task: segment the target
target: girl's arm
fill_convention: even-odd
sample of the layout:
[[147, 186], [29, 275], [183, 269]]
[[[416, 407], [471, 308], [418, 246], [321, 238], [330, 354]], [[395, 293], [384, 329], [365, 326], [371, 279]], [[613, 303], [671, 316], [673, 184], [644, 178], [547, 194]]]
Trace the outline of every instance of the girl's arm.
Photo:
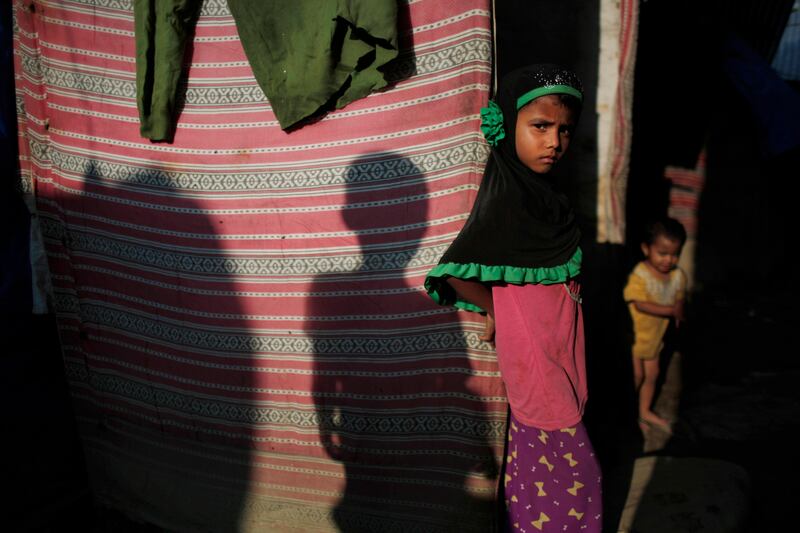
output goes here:
[[484, 334], [479, 339], [490, 342], [494, 336], [494, 310], [491, 290], [485, 284], [475, 281], [467, 281], [451, 277], [445, 280], [456, 292], [462, 299], [480, 307], [487, 312]]
[[480, 282], [474, 281], [468, 281], [457, 278], [450, 277], [445, 280], [456, 292], [462, 299], [467, 301], [482, 308], [490, 315], [494, 315], [493, 301], [491, 291], [487, 286]]

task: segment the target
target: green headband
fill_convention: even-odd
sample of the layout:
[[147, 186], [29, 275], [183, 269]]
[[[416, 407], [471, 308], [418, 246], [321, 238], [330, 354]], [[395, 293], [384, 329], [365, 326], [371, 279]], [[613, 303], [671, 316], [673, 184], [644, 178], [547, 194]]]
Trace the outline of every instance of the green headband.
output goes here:
[[582, 101], [583, 96], [580, 91], [571, 86], [565, 85], [546, 85], [532, 90], [524, 94], [517, 99], [516, 108], [518, 110], [531, 101], [541, 96], [551, 94], [568, 94], [577, 98]]

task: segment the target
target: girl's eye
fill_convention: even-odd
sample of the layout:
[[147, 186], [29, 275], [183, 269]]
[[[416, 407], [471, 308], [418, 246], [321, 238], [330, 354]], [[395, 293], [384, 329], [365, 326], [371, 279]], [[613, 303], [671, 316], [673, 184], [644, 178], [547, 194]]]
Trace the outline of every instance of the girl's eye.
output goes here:
[[546, 124], [538, 123], [534, 123], [533, 125], [535, 129], [542, 131], [544, 131], [545, 130], [547, 126]]

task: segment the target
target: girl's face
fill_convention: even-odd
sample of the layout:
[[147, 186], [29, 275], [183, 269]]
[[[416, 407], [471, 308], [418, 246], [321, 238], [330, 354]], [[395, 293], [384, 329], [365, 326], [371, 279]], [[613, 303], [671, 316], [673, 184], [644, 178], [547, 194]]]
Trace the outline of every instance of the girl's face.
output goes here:
[[652, 244], [642, 243], [642, 250], [645, 256], [645, 260], [657, 271], [663, 274], [666, 274], [673, 270], [677, 265], [681, 250], [681, 243], [674, 239], [669, 238], [663, 235], [657, 235]]
[[527, 167], [537, 173], [544, 174], [550, 171], [567, 150], [575, 124], [573, 112], [562, 103], [557, 95], [546, 95], [535, 99], [518, 111], [515, 136], [516, 150], [519, 159]]

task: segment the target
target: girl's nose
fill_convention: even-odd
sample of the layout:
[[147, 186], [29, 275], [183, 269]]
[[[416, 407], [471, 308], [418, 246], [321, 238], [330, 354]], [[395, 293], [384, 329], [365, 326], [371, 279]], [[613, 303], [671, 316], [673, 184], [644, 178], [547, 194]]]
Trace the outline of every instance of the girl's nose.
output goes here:
[[548, 141], [547, 148], [553, 148], [558, 149], [560, 146], [560, 137], [557, 131], [555, 133], [551, 135], [548, 137]]

